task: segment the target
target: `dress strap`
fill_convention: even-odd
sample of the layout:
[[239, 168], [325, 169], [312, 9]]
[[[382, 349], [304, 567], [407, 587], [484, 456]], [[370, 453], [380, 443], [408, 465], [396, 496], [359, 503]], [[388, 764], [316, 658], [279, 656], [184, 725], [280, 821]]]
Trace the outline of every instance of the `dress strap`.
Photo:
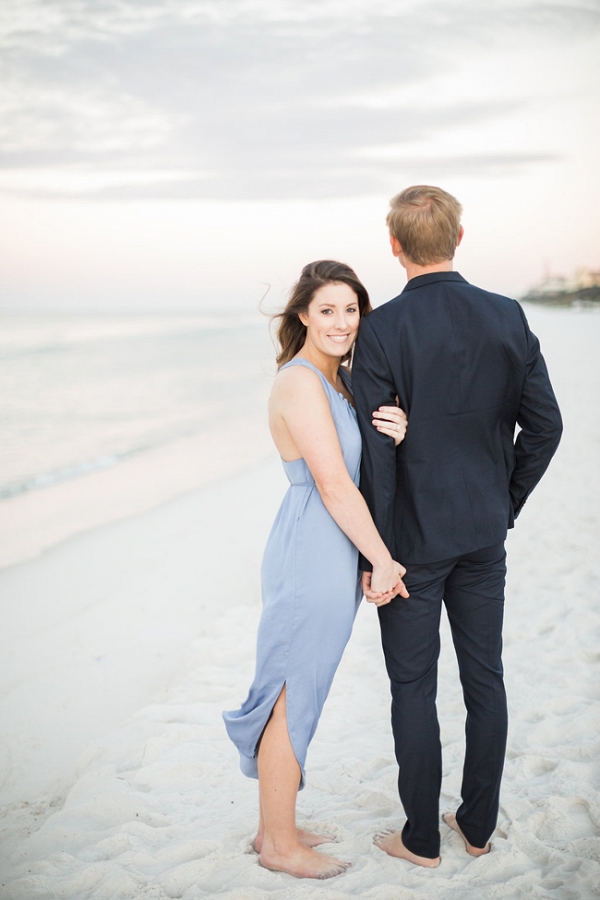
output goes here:
[[[317, 367], [309, 361], [301, 357], [296, 357], [282, 366], [280, 370], [290, 366], [299, 365], [310, 368], [319, 375], [324, 385], [332, 390], [337, 394], [337, 390]], [[349, 373], [340, 366], [338, 370], [342, 379], [348, 389], [352, 394], [350, 383]]]

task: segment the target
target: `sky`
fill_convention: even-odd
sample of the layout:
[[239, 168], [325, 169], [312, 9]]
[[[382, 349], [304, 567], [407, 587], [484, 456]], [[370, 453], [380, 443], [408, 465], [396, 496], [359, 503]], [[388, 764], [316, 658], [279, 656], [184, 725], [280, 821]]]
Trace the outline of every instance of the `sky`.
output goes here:
[[470, 282], [519, 297], [546, 272], [570, 275], [579, 267], [600, 268], [600, 0], [490, 0], [54, 0], [1, 0], [0, 19], [0, 310], [109, 312], [255, 309], [264, 293], [277, 306], [309, 259], [338, 258], [353, 266], [378, 304], [398, 294], [406, 279], [389, 250], [385, 220], [390, 197], [412, 183], [438, 184], [456, 195], [464, 207], [465, 237], [454, 264]]

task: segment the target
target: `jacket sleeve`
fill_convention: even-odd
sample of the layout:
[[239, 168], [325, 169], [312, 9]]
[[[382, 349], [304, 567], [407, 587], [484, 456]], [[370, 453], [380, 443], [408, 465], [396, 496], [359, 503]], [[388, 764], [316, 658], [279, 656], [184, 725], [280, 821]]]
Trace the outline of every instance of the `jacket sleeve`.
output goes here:
[[515, 443], [515, 466], [511, 477], [509, 489], [515, 519], [521, 510], [526, 500], [545, 472], [558, 446], [562, 432], [562, 421], [557, 401], [550, 382], [545, 362], [540, 350], [539, 341], [530, 330], [524, 312], [520, 309], [527, 335], [527, 357], [526, 370], [517, 420], [520, 430]]
[[[393, 516], [396, 482], [396, 448], [393, 438], [382, 434], [372, 425], [372, 413], [381, 405], [396, 405], [397, 390], [386, 357], [373, 329], [365, 316], [361, 323], [353, 361], [352, 382], [358, 421], [362, 437], [362, 455], [360, 489], [366, 501], [379, 534], [390, 551], [393, 547]], [[372, 571], [372, 564], [361, 555], [359, 564], [362, 571]]]

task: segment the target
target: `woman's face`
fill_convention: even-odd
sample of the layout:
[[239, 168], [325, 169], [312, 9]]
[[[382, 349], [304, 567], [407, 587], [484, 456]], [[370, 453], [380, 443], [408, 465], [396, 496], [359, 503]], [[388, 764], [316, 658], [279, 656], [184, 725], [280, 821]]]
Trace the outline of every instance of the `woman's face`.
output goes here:
[[356, 338], [360, 320], [360, 315], [357, 295], [346, 283], [327, 283], [316, 291], [305, 313], [299, 314], [300, 319], [307, 329], [305, 346], [308, 345], [328, 355], [341, 358], [349, 352]]

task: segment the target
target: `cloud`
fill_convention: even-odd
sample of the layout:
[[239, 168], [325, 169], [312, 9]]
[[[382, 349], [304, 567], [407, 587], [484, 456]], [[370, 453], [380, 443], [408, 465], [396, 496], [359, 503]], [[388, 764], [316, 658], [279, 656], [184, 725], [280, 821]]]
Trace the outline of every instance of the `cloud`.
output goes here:
[[[434, 182], [455, 176], [488, 178], [503, 177], [532, 166], [556, 161], [558, 157], [551, 154], [504, 153], [433, 157], [409, 157], [397, 159], [359, 162], [352, 165], [316, 165], [307, 172], [303, 169], [260, 167], [256, 165], [244, 171], [238, 167], [195, 173], [177, 172], [127, 173], [92, 173], [87, 179], [84, 172], [73, 172], [70, 185], [13, 188], [0, 186], [3, 193], [33, 198], [43, 196], [50, 199], [113, 201], [168, 200], [237, 200], [327, 199], [395, 192], [398, 184], [407, 181]], [[70, 179], [63, 174], [62, 178], [53, 178], [49, 181], [65, 182]]]
[[499, 154], [430, 158], [412, 158], [353, 166], [314, 167], [308, 174], [304, 171], [264, 169], [254, 168], [245, 173], [235, 169], [209, 173], [198, 179], [107, 187], [97, 192], [98, 199], [122, 200], [141, 199], [202, 199], [255, 200], [304, 199], [308, 196], [315, 199], [330, 199], [382, 193], [389, 194], [394, 193], [398, 184], [408, 181], [439, 181], [450, 176], [489, 177], [500, 177], [525, 167], [555, 161], [555, 156], [539, 154]]
[[[483, 5], [472, 2], [393, 3], [382, 0], [276, 0], [154, 0], [111, 0], [101, 4], [84, 0], [59, 0], [50, 5], [37, 0], [6, 0], [0, 27], [5, 87], [0, 95], [0, 167], [68, 167], [165, 172], [165, 178], [127, 183], [67, 193], [78, 198], [280, 198], [346, 196], [385, 190], [398, 172], [433, 171], [491, 174], [548, 161], [544, 153], [452, 154], [436, 161], [415, 160], [411, 145], [510, 114], [520, 106], [515, 102], [435, 104], [435, 97], [426, 107], [373, 103], [373, 98], [389, 95], [453, 69], [458, 59], [484, 42], [491, 46], [510, 35], [581, 34], [600, 28], [600, 14], [596, 3], [493, 3]], [[368, 159], [368, 147], [404, 147], [397, 160]], [[29, 188], [40, 196], [57, 195], [53, 189]], [[178, 171], [186, 173], [181, 179], [168, 174]]]

